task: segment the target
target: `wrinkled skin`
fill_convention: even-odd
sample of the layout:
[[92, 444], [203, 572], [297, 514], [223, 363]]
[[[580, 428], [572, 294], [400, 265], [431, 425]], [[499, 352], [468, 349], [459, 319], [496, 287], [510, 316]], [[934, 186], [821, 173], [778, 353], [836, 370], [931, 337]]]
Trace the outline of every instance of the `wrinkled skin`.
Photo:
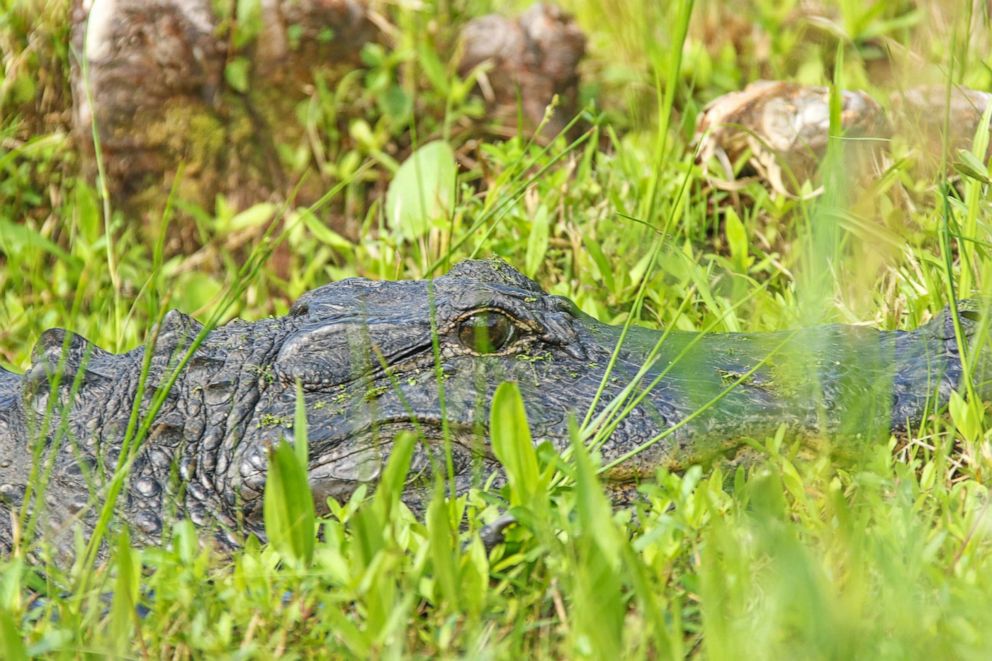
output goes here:
[[[639, 454], [606, 471], [607, 480], [624, 481], [652, 474], [661, 465], [678, 468], [775, 432], [783, 424], [798, 434], [828, 434], [870, 441], [915, 424], [944, 404], [963, 378], [954, 329], [946, 312], [918, 330], [886, 332], [840, 325], [764, 334], [671, 334], [631, 327], [608, 379], [603, 378], [622, 329], [600, 324], [499, 261], [466, 261], [433, 281], [379, 282], [352, 278], [308, 292], [284, 318], [232, 323], [212, 331], [184, 365], [136, 454], [116, 509], [140, 543], [157, 543], [173, 518], [187, 517], [231, 547], [242, 543], [245, 533], [263, 534], [262, 504], [268, 448], [283, 438], [291, 439], [297, 381], [304, 390], [309, 432], [309, 478], [319, 508], [328, 498], [345, 499], [362, 483], [375, 483], [398, 431], [412, 430], [421, 434], [403, 499], [416, 509], [430, 491], [435, 473], [447, 474], [446, 438], [458, 490], [481, 484], [498, 466], [486, 441], [490, 403], [498, 384], [510, 380], [518, 383], [536, 441], [548, 439], [559, 451], [569, 446], [568, 416], [583, 420], [603, 382], [597, 413], [634, 381], [633, 396], [649, 391], [619, 423], [599, 450], [606, 464], [655, 439]], [[31, 369], [22, 377], [0, 370], [0, 496], [11, 509], [21, 501], [32, 470], [32, 446], [52, 468], [45, 490], [44, 533], [65, 550], [76, 522], [91, 530], [118, 457], [146, 357], [144, 347], [119, 355], [104, 352], [77, 336], [54, 329], [40, 337]], [[156, 388], [164, 385], [202, 327], [175, 311], [167, 315], [154, 340], [141, 411], [146, 411]], [[0, 516], [0, 546], [11, 547], [10, 516]], [[987, 368], [975, 375], [979, 391], [989, 396]], [[965, 334], [977, 334], [970, 314], [962, 318]], [[984, 346], [977, 366], [990, 363]], [[647, 362], [645, 378], [634, 378]]]

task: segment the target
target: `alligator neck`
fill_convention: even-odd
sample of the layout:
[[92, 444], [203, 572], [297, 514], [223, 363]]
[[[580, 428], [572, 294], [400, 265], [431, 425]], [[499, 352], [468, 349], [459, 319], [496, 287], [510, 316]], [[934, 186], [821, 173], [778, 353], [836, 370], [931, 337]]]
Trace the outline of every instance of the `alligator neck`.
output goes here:
[[[962, 387], [963, 374], [953, 327], [946, 313], [913, 331], [880, 331], [865, 327], [833, 325], [769, 333], [711, 333], [671, 332], [667, 334], [633, 328], [625, 340], [621, 358], [633, 369], [657, 355], [642, 384], [655, 383], [644, 404], [668, 422], [659, 439], [635, 463], [654, 466], [684, 467], [739, 446], [743, 440], [770, 438], [783, 424], [790, 432], [804, 436], [827, 435], [838, 439], [879, 440], [911, 428], [946, 405], [952, 391]], [[982, 384], [987, 384], [988, 356], [981, 352], [986, 372], [972, 375]], [[980, 394], [991, 389], [983, 385]]]

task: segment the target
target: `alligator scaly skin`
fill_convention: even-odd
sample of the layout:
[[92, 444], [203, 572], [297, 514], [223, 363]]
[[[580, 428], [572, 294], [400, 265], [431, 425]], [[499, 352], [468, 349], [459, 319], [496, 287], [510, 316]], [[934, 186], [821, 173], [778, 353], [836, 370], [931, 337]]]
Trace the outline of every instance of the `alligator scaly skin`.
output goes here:
[[[158, 544], [177, 518], [187, 518], [227, 546], [238, 546], [247, 534], [263, 535], [262, 504], [268, 448], [283, 438], [291, 439], [297, 381], [305, 393], [309, 435], [309, 479], [319, 506], [377, 480], [398, 431], [413, 430], [420, 434], [403, 499], [416, 509], [430, 493], [435, 472], [445, 474], [448, 447], [458, 490], [480, 484], [498, 466], [486, 442], [490, 402], [497, 385], [510, 379], [519, 385], [536, 442], [547, 439], [560, 451], [569, 446], [569, 415], [581, 421], [594, 402], [597, 416], [618, 398], [636, 399], [623, 419], [603, 422], [614, 429], [598, 450], [604, 462], [619, 460], [643, 445], [643, 451], [606, 472], [606, 478], [621, 481], [652, 475], [659, 465], [677, 469], [774, 433], [782, 424], [798, 435], [829, 435], [870, 442], [910, 427], [941, 407], [962, 384], [962, 369], [951, 316], [945, 312], [915, 331], [885, 331], [840, 325], [757, 334], [668, 333], [631, 327], [611, 371], [605, 374], [622, 329], [599, 323], [500, 261], [465, 261], [433, 281], [382, 282], [353, 278], [305, 293], [284, 318], [232, 323], [209, 332], [178, 374], [151, 426], [132, 452], [126, 485], [115, 504], [118, 522], [127, 522], [137, 543]], [[0, 500], [0, 548], [12, 546], [11, 514], [29, 510], [39, 515], [38, 534], [69, 556], [74, 526], [90, 533], [118, 461], [146, 361], [147, 383], [138, 405], [144, 417], [157, 389], [163, 388], [203, 327], [183, 314], [171, 312], [156, 331], [147, 362], [144, 346], [120, 355], [105, 352], [80, 337], [60, 330], [46, 331], [38, 341], [30, 369], [22, 377], [0, 370]], [[989, 346], [975, 347], [975, 387], [989, 398]], [[47, 476], [39, 495], [18, 508], [33, 467]], [[966, 337], [981, 336], [972, 312], [960, 317]]]

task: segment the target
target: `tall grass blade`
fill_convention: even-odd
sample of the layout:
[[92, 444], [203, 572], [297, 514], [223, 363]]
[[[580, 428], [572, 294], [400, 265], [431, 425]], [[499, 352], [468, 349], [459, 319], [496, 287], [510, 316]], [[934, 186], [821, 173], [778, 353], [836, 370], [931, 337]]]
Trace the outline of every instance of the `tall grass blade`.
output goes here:
[[458, 547], [452, 531], [450, 510], [444, 499], [443, 489], [436, 489], [429, 505], [426, 518], [435, 582], [435, 597], [453, 611], [459, 610], [460, 592], [457, 567]]
[[414, 451], [418, 442], [417, 436], [410, 432], [402, 432], [397, 435], [392, 444], [388, 460], [380, 478], [374, 498], [374, 502], [376, 510], [385, 523], [390, 514], [399, 504], [407, 479]]
[[0, 609], [0, 648], [2, 648], [3, 658], [12, 661], [20, 661], [29, 659], [26, 647], [22, 638], [21, 632], [14, 620], [12, 613], [5, 609]]
[[293, 447], [284, 441], [280, 441], [269, 453], [269, 464], [264, 496], [263, 512], [266, 532], [270, 542], [285, 559], [301, 566], [308, 566], [313, 558], [315, 538], [315, 511], [312, 494], [307, 479], [306, 465], [300, 462]]
[[139, 594], [139, 583], [141, 576], [139, 554], [131, 548], [130, 534], [125, 527], [119, 535], [115, 554], [116, 576], [110, 616], [110, 639], [112, 647], [118, 656], [123, 656], [131, 645], [133, 626], [137, 618], [136, 607]]
[[572, 433], [572, 446], [576, 478], [575, 488], [577, 521], [576, 532], [577, 559], [574, 568], [574, 586], [573, 607], [575, 615], [575, 637], [578, 651], [596, 658], [607, 659], [619, 658], [623, 648], [623, 626], [626, 609], [622, 593], [621, 545], [627, 543], [620, 539], [612, 515], [612, 508], [600, 486], [592, 460], [577, 433]]
[[492, 400], [490, 416], [490, 431], [493, 453], [505, 468], [510, 490], [510, 501], [512, 505], [535, 506], [541, 493], [540, 476], [537, 458], [522, 399], [518, 386], [512, 382], [505, 382], [498, 386]]

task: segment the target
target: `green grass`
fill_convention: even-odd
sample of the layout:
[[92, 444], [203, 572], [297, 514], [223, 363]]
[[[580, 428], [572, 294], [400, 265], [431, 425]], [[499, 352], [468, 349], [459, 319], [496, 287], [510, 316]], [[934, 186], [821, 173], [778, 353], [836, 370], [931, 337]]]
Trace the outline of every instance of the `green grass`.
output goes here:
[[[798, 2], [579, 0], [567, 3], [590, 36], [579, 137], [542, 146], [525, 134], [505, 141], [477, 140], [469, 121], [483, 113], [451, 75], [441, 46], [459, 22], [492, 9], [484, 2], [424, 2], [422, 9], [385, 8], [398, 31], [396, 49], [366, 54], [370, 69], [339, 88], [318, 86], [305, 114], [320, 145], [329, 195], [310, 209], [263, 204], [237, 214], [221, 199], [213, 209], [163, 209], [160, 224], [141, 227], [76, 175], [79, 161], [57, 109], [68, 103], [67, 2], [0, 2], [0, 365], [24, 370], [34, 341], [48, 327], [67, 327], [115, 352], [140, 346], [166, 310], [176, 307], [211, 323], [283, 313], [303, 291], [342, 277], [408, 278], [432, 275], [469, 256], [499, 255], [602, 321], [697, 330], [759, 331], [826, 322], [870, 322], [882, 328], [913, 327], [954, 298], [992, 297], [992, 220], [984, 133], [969, 158], [952, 153], [936, 172], [925, 169], [915, 136], [894, 136], [890, 168], [869, 181], [846, 179], [836, 152], [826, 159], [824, 196], [804, 201], [776, 197], [755, 183], [734, 195], [705, 188], [690, 142], [695, 117], [707, 100], [763, 76], [866, 89], [877, 96], [921, 82], [992, 88], [989, 17], [956, 9], [958, 2], [922, 8], [901, 0], [823, 2], [823, 20], [802, 19]], [[379, 487], [334, 507], [314, 545], [308, 521], [272, 505], [273, 546], [252, 543], [229, 558], [200, 545], [189, 522], [177, 525], [167, 546], [132, 550], [126, 533], [113, 532], [109, 509], [84, 561], [68, 568], [18, 557], [0, 560], [0, 655], [200, 657], [345, 656], [827, 658], [987, 658], [992, 652], [992, 520], [988, 490], [992, 433], [986, 409], [967, 391], [951, 411], [903, 438], [837, 460], [787, 438], [758, 439], [749, 465], [697, 468], [645, 482], [634, 505], [613, 509], [606, 496], [581, 430], [565, 460], [533, 446], [511, 389], [500, 391], [491, 441], [511, 475], [506, 495], [521, 524], [488, 556], [476, 533], [503, 510], [480, 490], [450, 501], [441, 488], [418, 520], [399, 501], [410, 440], [399, 441]], [[426, 228], [395, 225], [382, 195], [393, 180], [423, 181], [414, 167], [399, 175], [413, 149], [440, 139], [459, 157], [449, 213]], [[170, 254], [159, 239], [165, 222], [188, 225], [204, 246], [194, 254]], [[287, 505], [299, 475], [293, 452], [276, 454]], [[352, 243], [327, 228], [341, 220], [362, 228]], [[398, 84], [415, 110], [397, 117], [394, 99]], [[449, 185], [443, 163], [428, 160], [425, 168]], [[112, 550], [106, 563], [91, 555], [101, 541]], [[130, 436], [139, 445], [147, 428], [136, 418]], [[692, 9], [684, 46], [678, 27]], [[344, 135], [335, 128], [357, 107]], [[451, 158], [434, 147], [422, 159]]]

